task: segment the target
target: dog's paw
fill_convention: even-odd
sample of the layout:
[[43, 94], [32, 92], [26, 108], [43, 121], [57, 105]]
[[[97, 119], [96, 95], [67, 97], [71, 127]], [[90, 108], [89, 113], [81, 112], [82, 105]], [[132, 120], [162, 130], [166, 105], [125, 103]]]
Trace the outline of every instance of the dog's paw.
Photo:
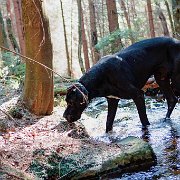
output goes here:
[[142, 125], [142, 130], [144, 131], [148, 130], [148, 128], [150, 124], [148, 125]]

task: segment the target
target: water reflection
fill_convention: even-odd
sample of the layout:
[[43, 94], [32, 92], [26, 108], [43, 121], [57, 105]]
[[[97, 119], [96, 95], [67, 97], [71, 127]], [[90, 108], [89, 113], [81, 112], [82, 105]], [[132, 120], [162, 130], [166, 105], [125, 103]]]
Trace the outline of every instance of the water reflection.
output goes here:
[[172, 122], [173, 121], [168, 121], [168, 124], [170, 127], [171, 128], [169, 134], [169, 138], [165, 140], [164, 156], [166, 157], [165, 162], [163, 162], [169, 166], [169, 170], [175, 175], [180, 174], [180, 161], [179, 157], [180, 153], [179, 154], [178, 144], [179, 136], [177, 128], [176, 128]]

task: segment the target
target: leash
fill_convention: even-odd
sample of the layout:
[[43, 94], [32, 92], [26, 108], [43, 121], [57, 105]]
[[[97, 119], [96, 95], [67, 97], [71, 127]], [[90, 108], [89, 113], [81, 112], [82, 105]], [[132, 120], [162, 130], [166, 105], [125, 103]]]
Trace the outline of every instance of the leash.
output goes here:
[[[23, 55], [7, 48], [3, 46], [0, 46], [0, 48], [13, 53], [14, 54], [15, 54], [25, 59], [26, 60], [30, 60], [28, 61], [36, 63], [38, 64], [44, 67], [44, 68], [49, 70], [60, 77], [62, 79], [69, 83], [72, 83], [66, 78], [65, 78], [55, 71], [47, 66], [33, 59]], [[75, 84], [76, 83], [72, 84], [83, 96], [83, 98], [88, 105], [88, 96], [83, 93]], [[82, 83], [81, 85], [83, 86]]]

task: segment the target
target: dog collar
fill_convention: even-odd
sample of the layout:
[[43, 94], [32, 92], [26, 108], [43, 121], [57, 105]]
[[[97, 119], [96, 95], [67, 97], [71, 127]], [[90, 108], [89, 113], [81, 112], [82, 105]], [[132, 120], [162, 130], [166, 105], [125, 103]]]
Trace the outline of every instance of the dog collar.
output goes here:
[[[84, 102], [87, 106], [89, 103], [88, 95], [89, 93], [83, 84], [79, 82], [76, 83], [72, 85], [82, 94], [83, 98], [83, 102], [79, 103], [82, 104], [84, 104]], [[81, 90], [77, 87], [79, 86], [83, 88], [87, 91], [87, 95]]]

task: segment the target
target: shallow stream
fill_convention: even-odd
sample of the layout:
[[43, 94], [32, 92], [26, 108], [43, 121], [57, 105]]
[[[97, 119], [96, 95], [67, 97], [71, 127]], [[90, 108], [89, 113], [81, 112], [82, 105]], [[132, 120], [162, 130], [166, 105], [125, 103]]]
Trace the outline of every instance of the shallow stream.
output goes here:
[[154, 99], [150, 98], [146, 98], [146, 103], [148, 119], [151, 124], [146, 132], [141, 130], [141, 125], [135, 105], [132, 100], [120, 100], [119, 105], [114, 123], [113, 130], [112, 134], [105, 134], [105, 128], [107, 112], [107, 101], [103, 98], [98, 98], [91, 103], [84, 114], [83, 113], [82, 121], [91, 137], [99, 141], [103, 141], [108, 143], [112, 142], [117, 139], [122, 139], [129, 136], [134, 136], [139, 137], [148, 142], [152, 147], [157, 157], [157, 165], [148, 170], [120, 175], [113, 179], [131, 180], [156, 179], [165, 179], [180, 180], [180, 103], [177, 104], [171, 116], [170, 120], [163, 119], [165, 116], [167, 109], [167, 105], [165, 101], [158, 102]]

